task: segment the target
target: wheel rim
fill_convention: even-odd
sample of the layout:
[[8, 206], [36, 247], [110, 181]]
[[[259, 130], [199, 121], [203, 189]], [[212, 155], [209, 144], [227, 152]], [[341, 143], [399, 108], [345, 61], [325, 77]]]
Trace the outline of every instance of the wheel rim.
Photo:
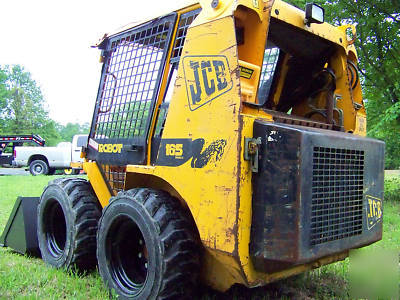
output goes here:
[[110, 227], [110, 229], [107, 234], [106, 243], [106, 255], [110, 270], [111, 275], [115, 283], [125, 294], [134, 295], [138, 294], [144, 286], [147, 279], [148, 259], [148, 254], [145, 240], [137, 224], [128, 216], [119, 216]]
[[36, 164], [35, 163], [34, 168], [35, 173], [40, 174], [42, 173], [43, 169], [43, 168], [40, 164]]
[[66, 225], [64, 213], [60, 204], [55, 200], [49, 202], [43, 214], [44, 216], [44, 231], [46, 235], [47, 244], [47, 248], [53, 257], [58, 258], [62, 256], [64, 251], [67, 235]]

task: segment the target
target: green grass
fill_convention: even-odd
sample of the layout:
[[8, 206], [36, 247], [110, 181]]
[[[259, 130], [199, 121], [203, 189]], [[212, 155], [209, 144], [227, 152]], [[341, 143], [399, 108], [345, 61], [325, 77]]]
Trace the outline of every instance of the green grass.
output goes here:
[[[54, 269], [45, 265], [42, 260], [20, 255], [7, 248], [0, 248], [0, 299], [105, 299], [109, 297], [100, 277], [97, 272], [81, 275]], [[200, 299], [337, 299], [347, 299], [349, 291], [349, 258], [341, 262], [338, 262], [295, 277], [280, 281], [267, 286], [253, 289], [247, 289], [241, 286], [233, 286], [225, 295], [206, 288], [200, 288]], [[48, 181], [59, 176], [0, 176], [0, 235], [5, 225], [17, 196], [40, 196]], [[386, 193], [384, 211], [384, 232], [382, 241], [364, 248], [364, 252], [379, 249], [387, 249], [398, 251], [400, 243], [400, 198], [400, 178], [391, 176], [385, 183]]]
[[400, 202], [400, 177], [398, 176], [389, 175], [384, 177], [386, 178], [385, 182], [385, 199], [390, 199], [390, 201], [395, 202]]
[[[101, 279], [96, 272], [83, 276], [79, 276], [71, 272], [69, 273], [46, 266], [42, 260], [37, 258], [31, 258], [16, 253], [7, 248], [0, 248], [0, 298], [3, 299], [75, 299], [104, 299], [108, 298], [108, 294], [102, 283]], [[0, 189], [1, 193], [0, 204], [0, 231], [1, 233], [7, 221], [17, 196], [40, 196], [44, 188], [50, 180], [58, 176], [0, 176]]]

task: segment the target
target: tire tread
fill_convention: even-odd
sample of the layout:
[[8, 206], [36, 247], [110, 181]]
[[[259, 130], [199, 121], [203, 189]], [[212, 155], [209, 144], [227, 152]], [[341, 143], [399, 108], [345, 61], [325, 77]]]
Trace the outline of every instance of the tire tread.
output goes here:
[[71, 239], [74, 243], [71, 247], [73, 248], [71, 257], [67, 258], [64, 268], [76, 267], [79, 271], [95, 269], [97, 263], [96, 254], [96, 237], [98, 224], [101, 214], [101, 208], [92, 188], [90, 184], [87, 180], [80, 178], [58, 178], [49, 182], [49, 185], [56, 185], [65, 192], [71, 205], [70, 206], [73, 212], [73, 218], [72, 222], [74, 226]]
[[163, 270], [161, 286], [156, 299], [183, 299], [191, 293], [197, 281], [200, 267], [200, 251], [201, 247], [197, 231], [194, 223], [188, 218], [188, 214], [179, 203], [178, 200], [170, 196], [167, 192], [145, 188], [138, 188], [125, 191], [119, 192], [117, 196], [112, 198], [110, 202], [116, 200], [120, 197], [128, 197], [133, 199], [142, 206], [159, 230], [158, 235], [162, 244]]

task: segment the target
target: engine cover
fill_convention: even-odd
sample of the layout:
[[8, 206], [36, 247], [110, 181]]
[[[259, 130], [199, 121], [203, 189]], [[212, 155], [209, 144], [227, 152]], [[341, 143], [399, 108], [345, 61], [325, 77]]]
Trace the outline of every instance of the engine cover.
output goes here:
[[259, 150], [259, 172], [253, 174], [252, 224], [251, 233], [250, 254], [256, 269], [262, 271], [275, 271], [291, 265], [310, 262], [315, 259], [372, 243], [382, 238], [382, 209], [384, 174], [384, 143], [378, 140], [356, 136], [352, 134], [328, 130], [255, 121], [253, 130], [254, 138], [260, 137], [262, 141]]

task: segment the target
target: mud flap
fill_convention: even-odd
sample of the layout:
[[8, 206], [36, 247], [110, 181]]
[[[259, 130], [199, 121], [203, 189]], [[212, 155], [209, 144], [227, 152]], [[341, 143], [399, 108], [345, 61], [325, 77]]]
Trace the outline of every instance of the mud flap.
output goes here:
[[40, 252], [37, 235], [37, 208], [39, 203], [40, 197], [18, 197], [12, 211], [5, 228], [0, 238], [0, 246], [11, 248], [17, 252], [23, 254], [27, 254], [33, 256], [40, 257]]

